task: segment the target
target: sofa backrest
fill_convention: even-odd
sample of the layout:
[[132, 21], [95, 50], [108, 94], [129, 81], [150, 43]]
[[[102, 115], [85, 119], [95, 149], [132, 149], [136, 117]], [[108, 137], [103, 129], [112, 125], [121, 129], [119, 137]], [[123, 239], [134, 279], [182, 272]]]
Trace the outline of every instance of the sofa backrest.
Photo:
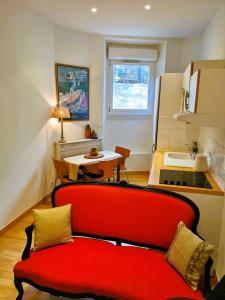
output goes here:
[[60, 206], [72, 203], [72, 214], [71, 218], [73, 234], [80, 235], [84, 235], [113, 240], [128, 242], [140, 245], [159, 248], [160, 249], [168, 249], [174, 237], [178, 223], [182, 220], [189, 228], [195, 231], [199, 218], [199, 212], [197, 206], [190, 200], [183, 196], [170, 192], [160, 190], [150, 189], [129, 185], [122, 186], [115, 184], [76, 183], [58, 186], [53, 192], [52, 195], [53, 206]]

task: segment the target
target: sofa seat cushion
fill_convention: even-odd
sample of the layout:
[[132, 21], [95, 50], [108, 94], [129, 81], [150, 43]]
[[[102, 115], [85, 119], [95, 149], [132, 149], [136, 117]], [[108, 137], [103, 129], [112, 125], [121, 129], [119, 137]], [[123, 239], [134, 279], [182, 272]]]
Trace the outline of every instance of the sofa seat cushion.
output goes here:
[[130, 246], [116, 246], [108, 242], [89, 238], [75, 237], [73, 243], [58, 245], [37, 251], [31, 252], [29, 259], [17, 263], [14, 268], [15, 276], [19, 278], [28, 279], [41, 286], [55, 289], [59, 291], [71, 293], [93, 293], [97, 295], [103, 295], [122, 300], [163, 300], [175, 297], [185, 297], [193, 299], [204, 299], [200, 291], [195, 292], [188, 286], [180, 275], [166, 261], [164, 253], [153, 250]]

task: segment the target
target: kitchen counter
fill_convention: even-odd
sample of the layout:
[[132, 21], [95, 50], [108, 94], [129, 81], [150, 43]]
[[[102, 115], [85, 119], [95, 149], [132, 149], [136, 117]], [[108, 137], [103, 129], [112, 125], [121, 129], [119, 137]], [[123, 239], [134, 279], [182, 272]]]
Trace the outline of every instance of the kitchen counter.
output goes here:
[[205, 172], [205, 174], [208, 180], [212, 187], [212, 189], [202, 188], [183, 186], [173, 185], [161, 184], [159, 183], [160, 171], [162, 169], [168, 170], [189, 171], [194, 171], [194, 169], [189, 167], [180, 167], [168, 166], [164, 166], [164, 151], [156, 151], [154, 155], [154, 157], [150, 174], [148, 185], [152, 187], [179, 192], [194, 193], [203, 194], [214, 195], [223, 196], [224, 192], [219, 186], [212, 176], [209, 172]]

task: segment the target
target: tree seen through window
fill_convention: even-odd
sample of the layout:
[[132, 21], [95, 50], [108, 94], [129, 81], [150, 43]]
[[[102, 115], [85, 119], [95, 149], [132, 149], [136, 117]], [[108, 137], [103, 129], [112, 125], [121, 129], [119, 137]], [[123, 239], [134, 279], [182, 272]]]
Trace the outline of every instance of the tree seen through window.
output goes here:
[[113, 109], [131, 109], [138, 110], [142, 109], [144, 110], [148, 109], [149, 88], [150, 72], [150, 65], [132, 64], [113, 64], [113, 68], [112, 72], [113, 80], [112, 84], [113, 88], [112, 93], [113, 99], [112, 100]]

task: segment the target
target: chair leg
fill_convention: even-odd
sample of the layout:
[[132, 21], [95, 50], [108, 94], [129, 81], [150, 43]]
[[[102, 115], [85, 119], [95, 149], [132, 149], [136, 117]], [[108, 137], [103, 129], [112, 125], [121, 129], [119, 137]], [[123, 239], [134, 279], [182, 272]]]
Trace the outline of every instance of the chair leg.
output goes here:
[[22, 281], [15, 277], [14, 278], [14, 284], [18, 292], [18, 296], [17, 296], [16, 300], [22, 300], [22, 299], [24, 292], [23, 288]]

